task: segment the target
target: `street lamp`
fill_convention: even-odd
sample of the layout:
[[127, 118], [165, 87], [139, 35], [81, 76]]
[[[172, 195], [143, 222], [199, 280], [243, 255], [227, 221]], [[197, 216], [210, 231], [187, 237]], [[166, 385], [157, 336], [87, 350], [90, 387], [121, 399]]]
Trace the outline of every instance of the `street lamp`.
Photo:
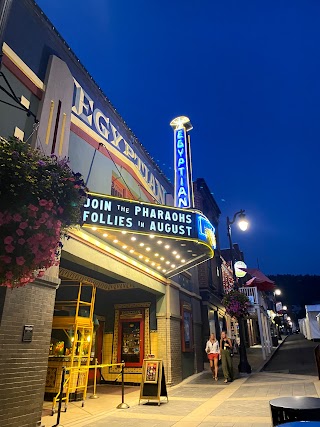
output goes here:
[[235, 262], [234, 258], [233, 245], [231, 237], [231, 225], [235, 223], [236, 220], [239, 216], [238, 224], [239, 228], [243, 231], [247, 230], [249, 224], [247, 220], [246, 221], [245, 210], [241, 210], [235, 213], [231, 222], [228, 216], [227, 219], [227, 234], [229, 242], [230, 252], [231, 256], [232, 270], [233, 274], [234, 284], [237, 288], [237, 279], [234, 266]]
[[275, 295], [277, 296], [281, 295], [281, 290], [280, 289], [276, 289], [274, 292]]
[[285, 304], [282, 308], [283, 311], [287, 311], [287, 307]]
[[[231, 225], [235, 223], [236, 219], [239, 218], [238, 223], [239, 228], [243, 231], [246, 231], [249, 225], [245, 215], [245, 211], [241, 209], [241, 210], [235, 213], [232, 220], [227, 216], [227, 234], [229, 242], [233, 277], [234, 285], [234, 289], [238, 290], [238, 283], [235, 271], [235, 266], [234, 250], [231, 235]], [[241, 316], [238, 320], [239, 324], [240, 344], [239, 348], [240, 360], [238, 367], [239, 373], [251, 373], [251, 367], [247, 359], [245, 340], [244, 320]]]

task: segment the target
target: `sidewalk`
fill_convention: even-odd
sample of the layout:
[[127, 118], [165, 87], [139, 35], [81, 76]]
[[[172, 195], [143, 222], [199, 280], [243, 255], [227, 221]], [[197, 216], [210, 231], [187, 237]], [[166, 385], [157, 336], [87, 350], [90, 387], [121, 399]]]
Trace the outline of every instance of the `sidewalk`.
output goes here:
[[[83, 409], [80, 402], [70, 403], [67, 413], [62, 413], [60, 423], [65, 427], [117, 427], [128, 424], [132, 427], [271, 427], [269, 400], [281, 396], [313, 396], [320, 397], [320, 385], [317, 377], [302, 375], [278, 374], [263, 372], [259, 372], [263, 365], [261, 354], [261, 348], [250, 348], [248, 352], [248, 359], [253, 369], [253, 374], [236, 379], [233, 383], [224, 384], [220, 367], [218, 382], [213, 381], [211, 372], [207, 369], [200, 373], [192, 376], [175, 386], [168, 389], [169, 403], [163, 403], [159, 406], [155, 403], [147, 403], [138, 405], [139, 387], [126, 387], [125, 401], [130, 405], [129, 409], [114, 409], [121, 401], [121, 392], [120, 387], [100, 386], [97, 392], [101, 397], [95, 400], [87, 399]], [[43, 420], [43, 425], [50, 427], [54, 425], [57, 417], [45, 416]], [[234, 356], [234, 363], [235, 370], [237, 372], [238, 356]], [[108, 390], [108, 397], [102, 395], [103, 390]]]

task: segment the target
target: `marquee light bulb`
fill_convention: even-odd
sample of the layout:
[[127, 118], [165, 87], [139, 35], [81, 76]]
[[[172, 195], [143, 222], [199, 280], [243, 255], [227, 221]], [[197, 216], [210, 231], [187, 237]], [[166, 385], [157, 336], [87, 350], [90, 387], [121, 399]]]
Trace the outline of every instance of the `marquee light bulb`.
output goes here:
[[136, 237], [132, 236], [134, 237], [131, 237], [131, 240], [134, 241], [136, 240]]
[[170, 247], [170, 245], [165, 245], [165, 249], [169, 249]]
[[109, 234], [105, 233], [104, 232], [103, 237], [107, 237], [108, 235]]
[[134, 250], [132, 249], [128, 252], [133, 253], [134, 253]]
[[113, 240], [114, 243], [118, 243], [118, 240], [116, 239]]
[[139, 246], [143, 247], [144, 245], [144, 243], [140, 243]]
[[150, 251], [151, 249], [152, 248], [148, 247], [147, 246], [146, 251]]
[[97, 227], [92, 227], [92, 230], [95, 231], [97, 230]]
[[158, 239], [157, 244], [161, 245], [159, 244], [162, 244], [162, 242], [163, 241], [159, 240]]

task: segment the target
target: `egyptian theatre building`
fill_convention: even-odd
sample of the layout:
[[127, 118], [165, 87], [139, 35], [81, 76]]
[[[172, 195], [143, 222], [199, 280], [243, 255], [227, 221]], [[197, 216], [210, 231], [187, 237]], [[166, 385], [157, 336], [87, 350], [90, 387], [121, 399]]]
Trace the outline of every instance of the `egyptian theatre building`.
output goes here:
[[[172, 121], [174, 144], [171, 161], [175, 166], [175, 186], [169, 182], [69, 47], [35, 3], [30, 0], [2, 1], [0, 85], [0, 135], [4, 137], [15, 136], [51, 155], [69, 158], [73, 171], [82, 173], [90, 192], [83, 210], [83, 223], [71, 231], [69, 240], [64, 242], [59, 268], [52, 268], [40, 279], [24, 287], [15, 289], [0, 288], [0, 426], [35, 426], [39, 419], [44, 395], [50, 399], [58, 392], [62, 366], [89, 365], [96, 361], [101, 364], [125, 363], [125, 383], [140, 383], [143, 359], [154, 357], [163, 360], [167, 385], [172, 385], [203, 368], [203, 344], [201, 334], [201, 302], [197, 280], [197, 265], [213, 257], [215, 246], [214, 228], [203, 214], [193, 208], [189, 132], [192, 126], [185, 116]], [[119, 366], [102, 367], [101, 374], [106, 383], [114, 381], [119, 374]], [[74, 379], [74, 393], [80, 382], [84, 388], [93, 376]], [[28, 326], [29, 340], [21, 339]]]

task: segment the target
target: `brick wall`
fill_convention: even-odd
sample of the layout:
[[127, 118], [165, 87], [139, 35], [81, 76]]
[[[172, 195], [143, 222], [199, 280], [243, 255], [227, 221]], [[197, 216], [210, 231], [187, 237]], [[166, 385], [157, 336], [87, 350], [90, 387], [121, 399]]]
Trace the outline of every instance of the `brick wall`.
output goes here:
[[[26, 287], [14, 289], [1, 289], [0, 299], [4, 302], [0, 320], [0, 427], [36, 427], [41, 418], [41, 414], [48, 361], [48, 355], [56, 290], [56, 286], [42, 280], [37, 283], [27, 285]], [[27, 324], [34, 325], [33, 337], [32, 342], [22, 342], [23, 326]]]
[[158, 352], [158, 357], [163, 360], [165, 370], [166, 382], [169, 385], [173, 385], [181, 382], [182, 378], [181, 353], [181, 345], [180, 318], [172, 317], [168, 318], [162, 315], [157, 317]]

